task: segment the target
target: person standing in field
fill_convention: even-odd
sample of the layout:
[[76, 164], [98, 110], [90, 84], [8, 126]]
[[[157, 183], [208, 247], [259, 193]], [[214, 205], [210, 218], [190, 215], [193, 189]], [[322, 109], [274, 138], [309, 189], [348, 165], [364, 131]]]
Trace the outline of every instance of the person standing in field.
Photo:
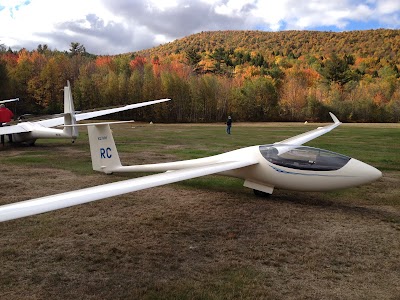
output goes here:
[[226, 130], [227, 134], [231, 134], [232, 119], [231, 116], [228, 116], [228, 118], [226, 124], [227, 125]]
[[[5, 125], [12, 120], [12, 119], [14, 115], [12, 111], [7, 108], [6, 108], [4, 104], [0, 104], [0, 127], [4, 126]], [[1, 142], [4, 147], [5, 140], [4, 142], [4, 135], [1, 135]], [[9, 142], [12, 142], [12, 134], [8, 135], [9, 139]]]

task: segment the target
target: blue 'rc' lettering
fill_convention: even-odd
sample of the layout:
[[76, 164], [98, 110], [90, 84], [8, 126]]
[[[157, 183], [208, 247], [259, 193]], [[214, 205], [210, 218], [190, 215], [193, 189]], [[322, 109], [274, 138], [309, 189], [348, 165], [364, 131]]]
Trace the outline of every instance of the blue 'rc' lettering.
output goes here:
[[108, 147], [106, 148], [100, 148], [100, 155], [101, 159], [110, 158], [112, 157], [111, 150], [112, 149]]

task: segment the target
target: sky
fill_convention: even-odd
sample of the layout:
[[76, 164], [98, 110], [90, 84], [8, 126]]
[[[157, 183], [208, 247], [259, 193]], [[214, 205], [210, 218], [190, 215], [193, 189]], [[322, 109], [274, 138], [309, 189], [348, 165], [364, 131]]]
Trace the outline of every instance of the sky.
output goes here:
[[36, 50], [39, 44], [48, 46], [51, 50], [68, 51], [72, 42], [77, 42], [84, 46], [88, 53], [100, 55], [112, 55], [126, 53], [150, 48], [203, 31], [228, 30], [258, 30], [267, 31], [300, 30], [342, 31], [376, 29], [382, 28], [393, 29], [400, 29], [400, 0], [213, 0], [58, 0], [0, 0], [0, 44], [15, 50], [23, 49]]

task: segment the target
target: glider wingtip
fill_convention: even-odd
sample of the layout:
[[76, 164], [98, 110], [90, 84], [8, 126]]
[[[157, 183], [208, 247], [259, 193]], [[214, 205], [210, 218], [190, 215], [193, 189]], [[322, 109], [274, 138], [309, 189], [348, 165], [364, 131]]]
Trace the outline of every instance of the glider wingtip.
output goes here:
[[329, 112], [329, 113], [331, 117], [334, 122], [334, 123], [338, 124], [339, 123], [340, 124], [341, 123], [335, 115], [331, 112]]

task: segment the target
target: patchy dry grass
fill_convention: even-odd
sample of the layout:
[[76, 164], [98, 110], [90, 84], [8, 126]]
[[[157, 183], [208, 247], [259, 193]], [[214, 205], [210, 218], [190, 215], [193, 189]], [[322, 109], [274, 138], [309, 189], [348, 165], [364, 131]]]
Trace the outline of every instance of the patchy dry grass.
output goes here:
[[[328, 193], [308, 193], [276, 191], [272, 197], [265, 199], [257, 198], [236, 179], [214, 176], [195, 179], [23, 219], [0, 223], [0, 299], [400, 299], [400, 125], [360, 125], [346, 124], [311, 144], [331, 150], [341, 152], [377, 166], [383, 170], [384, 177], [371, 185]], [[114, 132], [123, 163], [129, 164], [168, 161], [203, 156], [261, 143], [271, 143], [314, 128], [314, 124], [235, 124], [232, 136], [225, 135], [223, 125], [113, 125]], [[130, 176], [108, 176], [91, 171], [87, 138], [84, 132], [73, 146], [66, 141], [39, 140], [36, 147], [0, 148], [0, 204], [8, 203], [123, 179]]]

